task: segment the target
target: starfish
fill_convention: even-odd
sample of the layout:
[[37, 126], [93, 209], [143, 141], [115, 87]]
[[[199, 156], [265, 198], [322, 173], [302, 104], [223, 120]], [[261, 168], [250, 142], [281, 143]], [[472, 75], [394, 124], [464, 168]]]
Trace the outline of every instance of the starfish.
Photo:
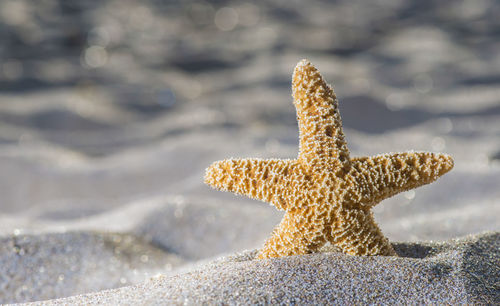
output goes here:
[[284, 217], [257, 255], [259, 259], [312, 253], [318, 251], [327, 241], [341, 249], [344, 253], [354, 255], [377, 255], [396, 256], [395, 251], [376, 223], [370, 209], [381, 201], [394, 195], [432, 182], [453, 168], [453, 159], [447, 154], [420, 152], [390, 153], [367, 157], [351, 157], [343, 133], [337, 98], [332, 88], [326, 83], [317, 69], [308, 60], [301, 60], [294, 70], [292, 85], [293, 96], [297, 114], [300, 138], [299, 153], [297, 159], [231, 159], [215, 162], [206, 170], [205, 183], [217, 189], [232, 192], [270, 203], [280, 210], [285, 210]]

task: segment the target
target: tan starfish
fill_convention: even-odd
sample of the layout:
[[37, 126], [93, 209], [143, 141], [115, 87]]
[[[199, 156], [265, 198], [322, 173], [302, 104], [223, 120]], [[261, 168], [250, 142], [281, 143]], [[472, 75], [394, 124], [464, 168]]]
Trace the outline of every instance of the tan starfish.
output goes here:
[[232, 159], [215, 162], [206, 170], [205, 183], [218, 189], [244, 195], [267, 202], [286, 212], [282, 220], [259, 253], [258, 258], [280, 257], [315, 252], [328, 241], [349, 255], [396, 255], [394, 250], [375, 222], [370, 209], [381, 201], [396, 194], [434, 181], [453, 167], [453, 161], [450, 155], [426, 152], [389, 153], [370, 157], [350, 157], [343, 131], [336, 96], [332, 88], [325, 82], [317, 69], [305, 59], [297, 64], [294, 72], [292, 86], [300, 133], [300, 149], [297, 159]]

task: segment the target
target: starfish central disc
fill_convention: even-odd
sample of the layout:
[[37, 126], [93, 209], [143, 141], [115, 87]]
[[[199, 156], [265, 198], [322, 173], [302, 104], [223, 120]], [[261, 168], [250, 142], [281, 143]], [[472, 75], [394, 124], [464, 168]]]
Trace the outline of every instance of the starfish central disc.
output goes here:
[[343, 133], [337, 98], [332, 88], [326, 83], [317, 69], [308, 60], [301, 60], [294, 70], [292, 85], [294, 104], [296, 108], [299, 127], [300, 148], [297, 159], [232, 159], [215, 162], [206, 170], [205, 183], [217, 189], [244, 195], [270, 203], [279, 209], [285, 211], [285, 215], [259, 253], [259, 258], [277, 257], [311, 253], [316, 251], [328, 241], [350, 255], [396, 255], [391, 245], [374, 221], [371, 208], [381, 201], [398, 193], [430, 183], [453, 168], [453, 161], [450, 155], [426, 152], [391, 153], [368, 157], [351, 157]]

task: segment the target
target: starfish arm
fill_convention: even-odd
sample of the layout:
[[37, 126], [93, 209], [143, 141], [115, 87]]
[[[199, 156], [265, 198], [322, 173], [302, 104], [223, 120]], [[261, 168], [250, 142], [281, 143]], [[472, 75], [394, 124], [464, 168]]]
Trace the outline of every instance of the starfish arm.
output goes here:
[[298, 171], [294, 168], [298, 165], [291, 160], [271, 159], [266, 160], [258, 159], [229, 159], [213, 163], [206, 171], [205, 178], [205, 183], [217, 189], [232, 192], [270, 203], [280, 210], [284, 210], [290, 207], [289, 194], [296, 183], [293, 173]]
[[296, 255], [312, 253], [318, 250], [326, 242], [326, 238], [323, 227], [308, 221], [310, 221], [307, 215], [315, 208], [306, 208], [303, 210], [296, 210], [292, 212], [286, 212], [280, 224], [274, 230], [271, 237], [265, 243], [258, 255], [259, 259]]
[[338, 247], [345, 253], [353, 255], [367, 255], [371, 256], [376, 255], [391, 256], [396, 254], [388, 239], [385, 237], [376, 223], [370, 210], [366, 209], [350, 209], [340, 211], [336, 216], [332, 225], [330, 234], [329, 232], [327, 238], [333, 245]]
[[453, 168], [453, 160], [450, 155], [428, 152], [408, 152], [404, 153], [385, 154], [372, 157], [352, 158], [352, 166], [351, 170], [352, 176], [356, 182], [357, 188], [346, 194], [346, 200], [360, 203], [364, 206], [373, 206], [381, 201], [398, 193], [412, 189], [432, 182]]
[[300, 133], [300, 141], [299, 160], [309, 168], [318, 168], [324, 166], [332, 166], [347, 165], [349, 162], [349, 153], [343, 132], [341, 118], [339, 112], [337, 99], [333, 90], [324, 80], [317, 69], [307, 60], [302, 60], [297, 65], [294, 71], [292, 85], [295, 108], [296, 106]]

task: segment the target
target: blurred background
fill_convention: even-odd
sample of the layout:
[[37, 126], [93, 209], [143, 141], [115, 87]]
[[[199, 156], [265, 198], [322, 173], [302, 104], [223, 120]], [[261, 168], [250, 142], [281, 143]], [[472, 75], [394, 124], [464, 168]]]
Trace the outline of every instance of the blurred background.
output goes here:
[[[458, 185], [448, 182], [449, 191], [470, 205], [470, 198], [486, 196], [497, 200], [498, 164], [500, 149], [500, 8], [497, 1], [417, 1], [385, 0], [369, 1], [143, 1], [121, 0], [79, 1], [45, 0], [0, 0], [0, 212], [5, 216], [29, 216], [30, 222], [4, 222], [4, 229], [33, 225], [33, 221], [84, 218], [149, 197], [171, 196], [181, 202], [188, 196], [232, 202], [252, 201], [210, 190], [202, 182], [204, 170], [212, 161], [229, 157], [293, 157], [297, 154], [298, 134], [290, 88], [292, 69], [301, 58], [308, 58], [334, 87], [339, 99], [346, 134], [353, 155], [370, 154], [413, 149], [448, 152], [456, 158], [456, 182], [464, 182], [477, 170], [477, 183]], [[433, 205], [448, 196], [437, 192], [431, 199], [423, 197], [420, 201]], [[415, 191], [396, 198], [398, 202], [415, 200]]]

